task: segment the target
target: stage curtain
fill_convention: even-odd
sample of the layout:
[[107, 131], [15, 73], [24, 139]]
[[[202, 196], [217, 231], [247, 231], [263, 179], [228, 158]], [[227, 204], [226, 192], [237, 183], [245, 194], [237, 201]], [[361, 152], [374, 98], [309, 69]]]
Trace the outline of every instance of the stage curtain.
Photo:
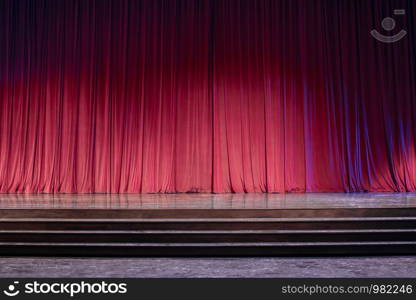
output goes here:
[[[411, 0], [140, 0], [0, 0], [0, 192], [39, 193], [100, 193], [249, 192], [315, 192], [416, 191], [416, 37], [415, 30], [416, 2]], [[381, 22], [388, 15], [396, 20], [395, 34], [401, 29], [407, 30], [407, 36], [395, 44], [383, 44], [370, 36], [372, 28], [387, 34], [381, 27]], [[406, 9], [406, 15], [393, 15], [393, 9]]]

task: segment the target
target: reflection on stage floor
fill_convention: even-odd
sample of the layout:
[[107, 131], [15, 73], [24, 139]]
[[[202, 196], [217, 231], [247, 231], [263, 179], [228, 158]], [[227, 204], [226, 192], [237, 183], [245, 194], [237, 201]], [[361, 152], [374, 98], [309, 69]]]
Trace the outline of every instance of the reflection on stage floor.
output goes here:
[[177, 193], [179, 194], [0, 194], [0, 209], [128, 209], [297, 209], [342, 208], [365, 208], [416, 207], [416, 193], [309, 193], [297, 194], [291, 193], [281, 194], [201, 194]]

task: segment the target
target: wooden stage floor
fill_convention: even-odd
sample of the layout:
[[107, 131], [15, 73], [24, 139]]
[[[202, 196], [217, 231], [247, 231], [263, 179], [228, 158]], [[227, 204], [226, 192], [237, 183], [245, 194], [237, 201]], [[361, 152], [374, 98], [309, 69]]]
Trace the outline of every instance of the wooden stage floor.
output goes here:
[[373, 193], [351, 194], [311, 193], [307, 194], [144, 194], [140, 195], [126, 194], [109, 195], [105, 194], [37, 194], [0, 194], [0, 255], [127, 256], [247, 256], [280, 255], [285, 256], [308, 255], [339, 255], [416, 254], [416, 193]]

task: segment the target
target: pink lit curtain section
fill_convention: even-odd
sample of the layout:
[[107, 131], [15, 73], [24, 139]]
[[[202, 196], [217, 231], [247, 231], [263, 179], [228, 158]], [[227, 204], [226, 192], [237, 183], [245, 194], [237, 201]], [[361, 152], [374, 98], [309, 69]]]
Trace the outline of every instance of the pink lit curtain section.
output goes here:
[[[415, 1], [363, 0], [205, 0], [84, 1], [78, 0], [0, 0], [0, 192], [132, 193], [215, 192], [313, 192], [416, 191], [416, 42], [415, 25], [416, 5]], [[386, 15], [396, 19], [396, 30], [407, 29], [407, 37], [394, 44], [383, 44], [369, 36], [372, 28], [383, 32], [381, 21]], [[406, 16], [393, 16], [393, 9], [406, 9]]]

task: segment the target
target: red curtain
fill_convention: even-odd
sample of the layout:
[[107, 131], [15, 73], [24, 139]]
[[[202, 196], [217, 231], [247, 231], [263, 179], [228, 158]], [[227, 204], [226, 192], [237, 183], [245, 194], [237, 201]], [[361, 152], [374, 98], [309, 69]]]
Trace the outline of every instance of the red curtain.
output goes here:
[[[414, 1], [364, 0], [148, 0], [142, 1], [108, 0], [0, 0], [0, 192], [286, 192], [416, 191], [416, 42], [415, 25], [416, 5]], [[406, 29], [407, 36], [395, 44], [384, 44], [371, 37], [370, 30], [376, 29], [384, 33], [380, 22], [388, 15], [396, 20], [396, 31]], [[393, 15], [393, 9], [406, 9], [406, 15]]]

